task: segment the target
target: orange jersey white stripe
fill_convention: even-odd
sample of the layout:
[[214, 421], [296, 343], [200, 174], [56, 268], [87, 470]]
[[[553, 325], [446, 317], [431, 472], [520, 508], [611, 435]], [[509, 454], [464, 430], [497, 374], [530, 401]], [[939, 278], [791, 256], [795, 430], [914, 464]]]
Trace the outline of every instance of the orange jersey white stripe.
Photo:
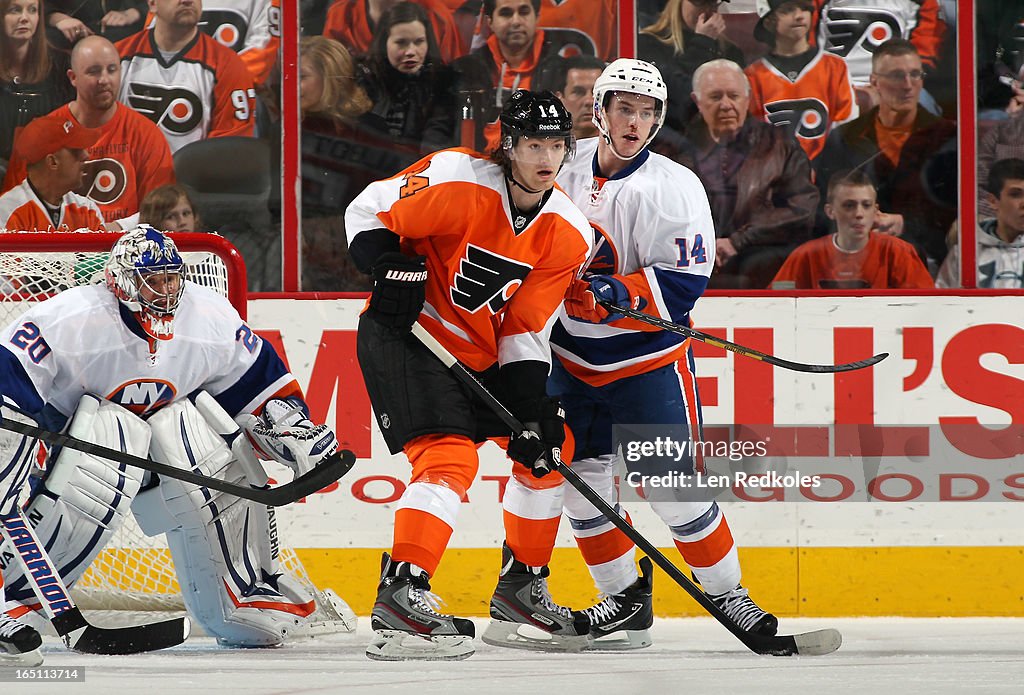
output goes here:
[[62, 197], [59, 218], [55, 225], [44, 204], [38, 197], [26, 178], [23, 182], [0, 197], [0, 229], [7, 231], [74, 231], [80, 229], [103, 231], [103, 218], [100, 209], [93, 200], [69, 191]]
[[745, 70], [751, 86], [749, 108], [750, 115], [777, 126], [791, 128], [809, 158], [813, 160], [824, 148], [827, 136], [833, 127], [858, 116], [856, 102], [846, 63], [835, 55], [819, 50], [817, 54], [798, 74], [784, 74], [767, 56], [756, 61]]
[[520, 233], [515, 233], [504, 174], [499, 166], [465, 148], [435, 152], [394, 177], [370, 184], [346, 209], [345, 224], [350, 245], [361, 232], [384, 227], [401, 236], [402, 252], [427, 257], [428, 277], [422, 323], [446, 348], [472, 369], [481, 371], [493, 365], [528, 360], [551, 362], [548, 340], [566, 289], [589, 255], [591, 232], [585, 218], [561, 189], [555, 188], [535, 218]]

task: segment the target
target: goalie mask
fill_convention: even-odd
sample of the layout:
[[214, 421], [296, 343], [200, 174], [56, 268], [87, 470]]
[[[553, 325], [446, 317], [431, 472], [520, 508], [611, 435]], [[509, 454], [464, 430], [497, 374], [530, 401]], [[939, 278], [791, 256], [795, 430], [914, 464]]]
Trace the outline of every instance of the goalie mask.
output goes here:
[[[616, 156], [624, 160], [631, 160], [646, 148], [655, 137], [664, 123], [666, 114], [667, 88], [657, 67], [647, 62], [635, 59], [621, 58], [609, 64], [594, 83], [594, 111], [593, 122]], [[606, 110], [615, 94], [651, 97], [655, 100], [654, 123], [646, 140], [640, 150], [630, 156], [623, 156], [616, 150], [609, 132]]]
[[183, 262], [173, 241], [166, 235], [147, 225], [142, 225], [121, 236], [113, 247], [105, 267], [106, 285], [120, 302], [135, 316], [143, 330], [150, 339], [151, 349], [155, 349], [154, 340], [170, 340], [173, 336], [173, 318], [183, 292]]
[[524, 138], [536, 138], [540, 139], [561, 138], [564, 143], [564, 153], [561, 161], [557, 163], [556, 174], [566, 162], [572, 159], [575, 151], [575, 140], [572, 133], [572, 118], [560, 100], [549, 91], [537, 92], [516, 90], [500, 115], [501, 140], [500, 153], [496, 153], [508, 179], [524, 190], [533, 193], [541, 192], [526, 187], [516, 180], [512, 168], [512, 163], [517, 161], [527, 164], [536, 164], [541, 162], [531, 160], [529, 150], [517, 147]]

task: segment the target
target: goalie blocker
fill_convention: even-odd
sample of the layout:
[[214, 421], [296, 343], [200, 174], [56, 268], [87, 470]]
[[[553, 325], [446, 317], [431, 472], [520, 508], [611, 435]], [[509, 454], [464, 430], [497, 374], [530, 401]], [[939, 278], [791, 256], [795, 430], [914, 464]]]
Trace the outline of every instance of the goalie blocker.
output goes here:
[[[267, 646], [279, 644], [287, 638], [354, 630], [356, 618], [346, 604], [330, 591], [321, 593], [283, 571], [277, 559], [277, 532], [272, 508], [203, 487], [164, 477], [140, 492], [143, 473], [140, 469], [64, 448], [31, 498], [25, 514], [37, 520], [36, 529], [68, 585], [79, 578], [120, 525], [130, 506], [146, 535], [165, 533], [188, 612], [221, 644], [236, 646]], [[119, 405], [84, 395], [70, 427], [70, 435], [142, 456], [148, 452], [162, 463], [240, 485], [266, 486], [268, 479], [240, 428], [209, 394], [200, 391], [193, 402], [187, 398], [164, 407], [145, 423]], [[279, 431], [270, 413], [258, 420], [263, 431], [276, 432], [283, 445], [270, 453], [285, 465], [312, 467], [314, 447], [324, 457], [338, 448], [333, 433], [325, 426], [316, 427], [306, 421], [315, 436], [299, 432], [306, 424], [293, 422], [288, 434]], [[32, 595], [23, 576], [10, 576], [8, 598], [25, 601]]]

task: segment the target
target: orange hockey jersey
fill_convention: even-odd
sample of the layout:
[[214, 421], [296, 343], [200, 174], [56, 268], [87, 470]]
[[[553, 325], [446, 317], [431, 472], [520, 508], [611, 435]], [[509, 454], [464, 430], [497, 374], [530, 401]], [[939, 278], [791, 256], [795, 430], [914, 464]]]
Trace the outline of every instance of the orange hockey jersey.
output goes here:
[[912, 245], [896, 237], [872, 232], [867, 245], [858, 252], [846, 252], [837, 247], [834, 234], [807, 242], [793, 251], [778, 272], [771, 285], [773, 289], [899, 289], [931, 289], [935, 283]]
[[750, 115], [779, 127], [790, 127], [811, 161], [823, 150], [828, 135], [832, 128], [857, 116], [857, 107], [846, 64], [841, 58], [819, 49], [814, 58], [797, 74], [784, 74], [767, 55], [745, 68], [751, 87], [749, 107]]
[[421, 322], [441, 343], [471, 369], [482, 371], [494, 365], [529, 360], [551, 362], [548, 339], [568, 286], [590, 254], [592, 233], [586, 218], [561, 189], [554, 189], [538, 214], [517, 234], [513, 229], [512, 216], [504, 174], [499, 166], [465, 148], [438, 151], [392, 178], [370, 184], [348, 207], [344, 220], [350, 246], [361, 232], [384, 227], [400, 235], [403, 253], [427, 257], [428, 280]]
[[[323, 30], [323, 35], [339, 41], [356, 57], [366, 56], [373, 36], [365, 0], [337, 0], [329, 7]], [[431, 21], [442, 59], [445, 63], [449, 63], [466, 52], [452, 11], [440, 0], [410, 0], [424, 7]]]
[[55, 225], [44, 204], [38, 197], [26, 178], [21, 184], [0, 196], [0, 230], [9, 231], [74, 231], [82, 228], [97, 231], [103, 231], [103, 218], [98, 206], [91, 200], [75, 193], [68, 193], [63, 196], [58, 220]]
[[119, 100], [149, 118], [161, 128], [173, 152], [186, 144], [207, 138], [235, 135], [252, 136], [254, 132], [254, 114], [255, 92], [251, 75], [239, 56], [202, 32], [197, 32], [195, 39], [168, 62], [162, 58], [153, 38], [153, 30], [144, 30], [117, 43], [116, 47], [122, 59], [122, 79]]
[[[101, 134], [95, 145], [88, 149], [84, 184], [74, 192], [94, 200], [101, 210], [105, 221], [111, 222], [133, 215], [139, 211], [142, 200], [149, 191], [164, 184], [173, 183], [175, 179], [170, 149], [161, 131], [153, 123], [132, 109], [119, 105], [112, 119], [98, 128]], [[6, 192], [24, 180], [27, 175], [25, 161], [16, 154], [12, 157], [1, 190]], [[67, 104], [52, 113], [61, 119], [78, 123]]]

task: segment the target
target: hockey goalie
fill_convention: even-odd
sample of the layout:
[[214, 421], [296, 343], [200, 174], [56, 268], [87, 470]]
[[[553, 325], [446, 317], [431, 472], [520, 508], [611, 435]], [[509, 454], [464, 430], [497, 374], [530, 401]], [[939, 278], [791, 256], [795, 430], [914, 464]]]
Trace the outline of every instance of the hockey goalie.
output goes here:
[[[3, 417], [32, 422], [51, 430], [66, 428], [73, 437], [241, 485], [264, 486], [269, 482], [259, 459], [278, 461], [302, 475], [333, 454], [339, 445], [329, 426], [311, 422], [300, 388], [272, 347], [257, 336], [222, 295], [183, 279], [183, 262], [171, 238], [145, 225], [119, 237], [105, 265], [105, 283], [70, 289], [34, 306], [0, 332], [0, 387]], [[71, 585], [85, 572], [131, 510], [147, 535], [165, 534], [189, 615], [222, 645], [273, 647], [291, 638], [355, 630], [355, 615], [331, 590], [321, 592], [283, 570], [277, 559], [277, 532], [272, 508], [202, 487], [145, 473], [139, 469], [66, 448], [51, 451], [42, 476], [33, 477], [32, 493], [23, 511], [66, 584]], [[38, 600], [16, 562], [4, 566], [0, 594], [0, 655], [38, 647], [31, 623]], [[0, 432], [0, 514], [16, 513], [21, 491], [36, 465], [33, 442], [7, 431]], [[4, 547], [0, 559], [12, 556]]]

